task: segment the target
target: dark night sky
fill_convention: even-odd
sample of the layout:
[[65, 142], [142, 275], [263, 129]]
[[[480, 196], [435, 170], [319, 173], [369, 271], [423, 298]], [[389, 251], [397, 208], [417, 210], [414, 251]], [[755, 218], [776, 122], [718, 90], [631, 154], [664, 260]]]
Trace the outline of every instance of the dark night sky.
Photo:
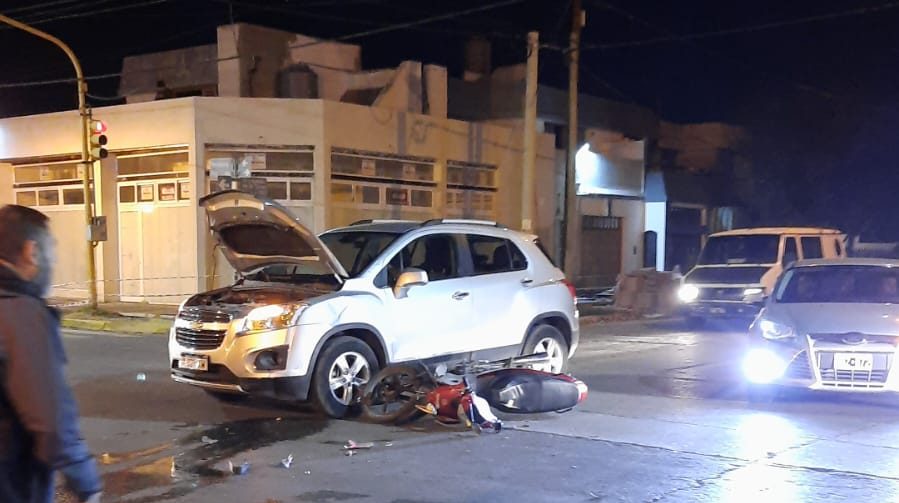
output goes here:
[[[899, 64], [899, 3], [885, 0], [714, 1], [710, 0], [582, 0], [587, 16], [583, 46], [601, 46], [582, 52], [581, 88], [590, 93], [648, 106], [667, 119], [682, 122], [719, 120], [747, 125], [757, 139], [755, 160], [784, 184], [793, 210], [840, 224], [838, 216], [824, 216], [835, 195], [849, 190], [842, 177], [851, 172], [852, 198], [835, 200], [843, 213], [871, 211], [872, 199], [891, 204], [890, 210], [899, 210], [891, 194], [899, 182], [895, 161]], [[496, 0], [417, 1], [413, 0], [55, 0], [0, 0], [0, 11], [28, 22], [95, 11], [93, 15], [48, 21], [38, 26], [67, 40], [81, 57], [88, 76], [119, 72], [122, 56], [214, 42], [216, 26], [233, 20], [260, 24], [326, 38], [487, 4]], [[363, 45], [363, 65], [367, 68], [391, 66], [410, 58], [448, 66], [453, 76], [461, 73], [463, 42], [470, 34], [482, 33], [492, 39], [495, 65], [523, 61], [525, 32], [538, 29], [543, 44], [566, 46], [570, 23], [569, 0], [527, 0], [488, 12], [352, 41]], [[0, 84], [69, 77], [72, 73], [64, 56], [48, 44], [12, 29], [0, 29]], [[22, 88], [0, 88], [0, 117], [74, 108], [74, 86], [65, 84]], [[541, 50], [541, 80], [564, 88], [568, 74], [561, 51]], [[117, 92], [116, 78], [91, 82], [92, 94], [112, 96]], [[831, 15], [853, 10], [867, 10], [857, 15]], [[818, 192], [805, 190], [812, 181]], [[629, 44], [663, 38], [655, 43]], [[104, 13], [99, 11], [135, 7]]]

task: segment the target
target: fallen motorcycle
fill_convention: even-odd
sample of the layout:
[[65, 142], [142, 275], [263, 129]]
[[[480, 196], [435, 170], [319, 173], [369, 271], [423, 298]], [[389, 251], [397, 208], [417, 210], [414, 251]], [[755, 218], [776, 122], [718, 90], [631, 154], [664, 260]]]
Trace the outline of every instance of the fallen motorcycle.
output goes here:
[[372, 422], [402, 424], [424, 414], [432, 416], [439, 422], [445, 424], [463, 424], [480, 432], [499, 432], [503, 424], [492, 412], [491, 407], [506, 413], [526, 413], [567, 412], [586, 399], [588, 388], [583, 382], [569, 375], [552, 373], [534, 369], [535, 366], [545, 365], [548, 357], [543, 353], [493, 361], [463, 361], [448, 369], [447, 364], [428, 365], [422, 362], [416, 362], [392, 365], [381, 370], [368, 384], [361, 398], [362, 413], [364, 418]]

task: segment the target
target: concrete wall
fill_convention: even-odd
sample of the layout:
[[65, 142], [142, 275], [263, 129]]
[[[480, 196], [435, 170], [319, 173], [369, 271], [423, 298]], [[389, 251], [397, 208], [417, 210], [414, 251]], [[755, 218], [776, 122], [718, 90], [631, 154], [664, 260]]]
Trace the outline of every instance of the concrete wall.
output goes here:
[[174, 90], [207, 86], [214, 88], [217, 82], [217, 49], [215, 44], [207, 45], [123, 58], [122, 75], [119, 87], [119, 94], [127, 97], [129, 103], [154, 100], [156, 94], [158, 81], [163, 81], [168, 89]]
[[[445, 183], [446, 160], [490, 164], [498, 167], [497, 219], [515, 228], [520, 224], [521, 190], [521, 176], [523, 131], [521, 127], [511, 128], [449, 120], [391, 110], [328, 102], [324, 102], [327, 146], [435, 159], [436, 169], [435, 177], [438, 184]], [[555, 155], [552, 135], [540, 134], [538, 138], [538, 180], [552, 179]], [[437, 216], [442, 200], [437, 200], [432, 211], [423, 210], [389, 210], [388, 214], [376, 216], [396, 218], [401, 217], [420, 218], [424, 216]], [[542, 213], [538, 221], [539, 234], [549, 240], [552, 218], [550, 213]], [[353, 218], [335, 213], [330, 206], [329, 226], [347, 224]], [[537, 185], [541, 190], [553, 187], [546, 185]], [[541, 193], [537, 197], [545, 201], [547, 196]]]

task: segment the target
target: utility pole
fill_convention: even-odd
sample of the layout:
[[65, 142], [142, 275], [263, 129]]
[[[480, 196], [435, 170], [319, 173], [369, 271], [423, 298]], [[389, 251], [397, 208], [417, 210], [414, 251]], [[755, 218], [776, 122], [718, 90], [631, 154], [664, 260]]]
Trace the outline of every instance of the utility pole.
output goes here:
[[534, 233], [534, 220], [536, 164], [536, 139], [537, 135], [536, 126], [538, 77], [539, 32], [528, 32], [528, 39], [526, 89], [524, 103], [524, 155], [522, 185], [522, 204], [521, 229], [525, 232]]
[[569, 65], [569, 100], [568, 145], [565, 184], [564, 210], [562, 223], [561, 252], [559, 258], [559, 262], [569, 277], [573, 277], [576, 267], [573, 250], [577, 242], [575, 238], [579, 228], [575, 181], [575, 161], [578, 148], [578, 70], [580, 35], [585, 22], [585, 14], [581, 7], [581, 0], [572, 0], [572, 23], [568, 53]]
[[91, 175], [92, 161], [90, 157], [90, 118], [86, 103], [87, 84], [79, 61], [69, 46], [54, 36], [8, 17], [0, 14], [0, 21], [13, 27], [27, 32], [52, 43], [65, 52], [74, 67], [76, 75], [79, 110], [81, 125], [81, 159], [80, 163], [83, 169], [83, 185], [84, 205], [86, 224], [86, 254], [88, 270], [88, 281], [89, 303], [91, 309], [96, 309], [97, 303], [96, 266], [94, 258], [94, 244], [91, 240], [90, 230], [94, 221], [93, 214], [93, 196], [91, 184]]

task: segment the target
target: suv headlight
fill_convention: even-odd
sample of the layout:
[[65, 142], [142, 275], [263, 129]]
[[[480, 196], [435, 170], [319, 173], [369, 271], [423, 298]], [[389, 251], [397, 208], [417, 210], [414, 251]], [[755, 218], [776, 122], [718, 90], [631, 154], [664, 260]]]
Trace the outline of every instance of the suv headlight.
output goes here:
[[687, 303], [695, 301], [698, 297], [700, 292], [698, 287], [690, 284], [684, 284], [678, 291], [678, 296], [680, 300]]
[[789, 338], [795, 336], [795, 332], [792, 327], [765, 319], [762, 319], [759, 323], [759, 327], [764, 338], [770, 340], [777, 340]]
[[237, 331], [238, 335], [245, 335], [249, 333], [286, 328], [295, 325], [299, 314], [308, 306], [304, 304], [277, 304], [260, 307], [253, 309], [244, 319], [241, 328]]

